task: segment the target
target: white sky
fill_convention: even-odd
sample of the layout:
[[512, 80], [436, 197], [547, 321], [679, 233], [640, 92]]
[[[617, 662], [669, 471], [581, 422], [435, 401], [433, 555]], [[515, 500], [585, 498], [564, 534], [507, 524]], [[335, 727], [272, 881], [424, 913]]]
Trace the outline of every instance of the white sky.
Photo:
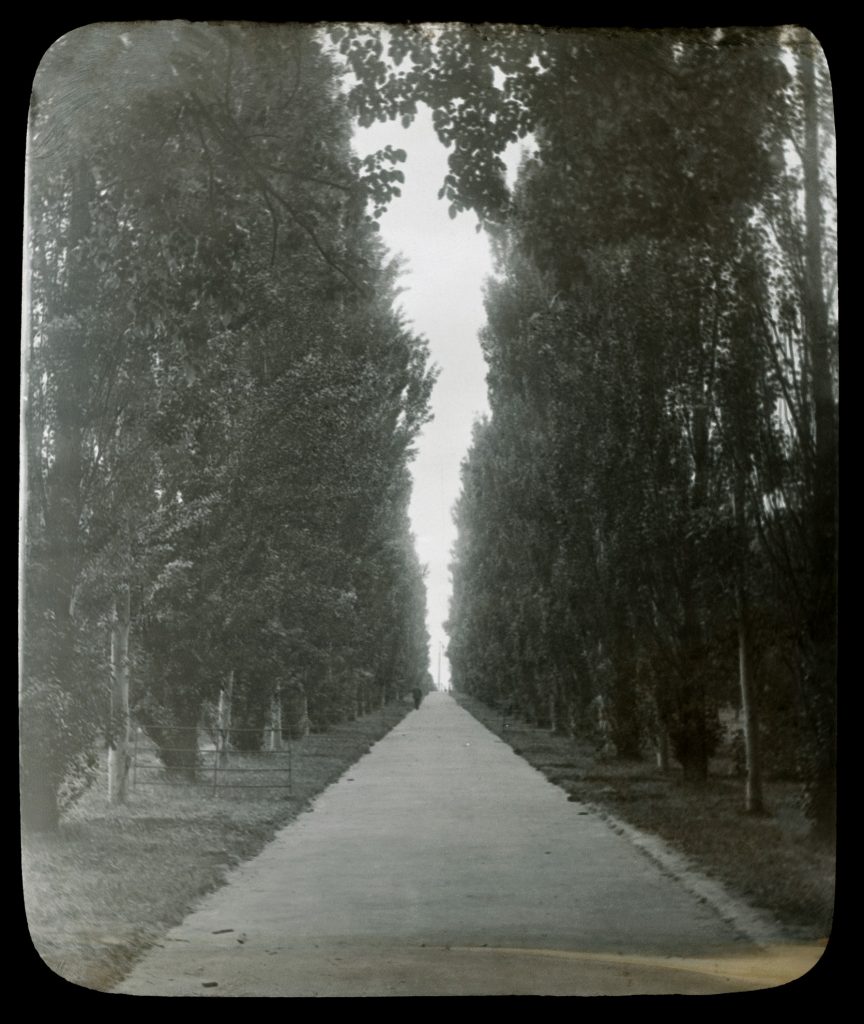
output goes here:
[[428, 338], [432, 361], [441, 369], [432, 397], [433, 420], [424, 430], [418, 445], [418, 454], [412, 468], [414, 484], [410, 513], [420, 561], [427, 566], [427, 624], [430, 635], [430, 670], [437, 683], [440, 650], [440, 687], [449, 688], [449, 666], [445, 654], [447, 637], [442, 626], [448, 615], [450, 587], [449, 561], [456, 534], [451, 511], [459, 492], [460, 463], [469, 448], [472, 423], [479, 414], [488, 411], [485, 378], [486, 370], [477, 335], [485, 320], [482, 291], [484, 279], [493, 271], [486, 233], [477, 233], [475, 214], [461, 214], [451, 221], [447, 202], [436, 198], [447, 170], [447, 153], [434, 134], [428, 110], [423, 107], [412, 125], [406, 130], [397, 122], [376, 123], [369, 129], [355, 129], [354, 146], [360, 157], [390, 144], [407, 152], [401, 198], [395, 199], [381, 221], [381, 236], [393, 254], [402, 254], [406, 261], [400, 303], [415, 332]]

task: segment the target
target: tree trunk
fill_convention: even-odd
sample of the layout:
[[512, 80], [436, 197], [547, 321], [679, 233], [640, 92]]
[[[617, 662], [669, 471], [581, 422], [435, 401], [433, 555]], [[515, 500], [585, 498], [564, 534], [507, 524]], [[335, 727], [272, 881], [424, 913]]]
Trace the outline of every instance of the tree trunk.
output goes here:
[[[671, 737], [676, 757], [682, 766], [685, 781], [700, 785], [707, 781], [709, 756], [706, 713], [706, 697], [703, 676], [703, 637], [701, 624], [696, 613], [698, 568], [700, 554], [695, 537], [688, 536], [684, 541], [686, 554], [684, 587], [682, 592], [684, 619], [681, 641], [682, 676], [679, 686], [674, 733]], [[694, 471], [691, 510], [695, 517], [705, 506], [707, 492], [709, 447], [708, 442], [708, 407], [698, 403], [693, 410], [693, 449]]]
[[202, 708], [197, 704], [171, 708], [171, 725], [163, 725], [143, 715], [142, 725], [147, 734], [157, 746], [159, 757], [168, 773], [192, 782], [196, 780], [201, 761], [201, 756], [198, 741], [198, 724]]
[[759, 721], [753, 689], [751, 666], [751, 648], [749, 624], [746, 611], [739, 611], [738, 633], [739, 645], [739, 679], [741, 695], [746, 764], [745, 810], [750, 814], [764, 814], [766, 810], [763, 793], [760, 744], [759, 737]]
[[108, 802], [114, 805], [126, 803], [130, 756], [129, 675], [130, 588], [127, 583], [121, 587], [119, 599], [115, 597], [112, 612], [110, 656], [111, 670], [111, 700], [108, 745]]
[[217, 761], [219, 769], [228, 767], [234, 678], [234, 669], [229, 672], [225, 685], [220, 690], [217, 715]]
[[800, 53], [805, 135], [803, 159], [806, 234], [805, 253], [805, 312], [808, 348], [810, 356], [814, 410], [815, 448], [811, 526], [811, 562], [810, 585], [813, 591], [807, 629], [805, 660], [805, 685], [808, 691], [806, 702], [812, 747], [807, 809], [816, 834], [827, 839], [833, 838], [835, 826], [836, 760], [836, 692], [837, 470], [836, 407], [831, 363], [828, 312], [824, 293], [819, 121], [815, 41]]
[[297, 681], [284, 688], [282, 695], [282, 714], [283, 738], [286, 732], [291, 740], [300, 739], [309, 734], [308, 702], [304, 686]]
[[550, 727], [554, 735], [564, 736], [569, 734], [569, 707], [562, 691], [562, 687], [558, 679], [557, 675], [553, 675], [552, 689], [549, 696], [549, 707]]
[[745, 508], [745, 487], [743, 461], [737, 471], [733, 501], [737, 534], [736, 581], [736, 600], [739, 658], [739, 679], [744, 735], [746, 767], [745, 810], [752, 814], [764, 814], [766, 809], [764, 803], [759, 728], [759, 717], [752, 671], [752, 649], [750, 615], [746, 576], [746, 562], [748, 547], [748, 538]]
[[548, 707], [547, 712], [549, 728], [553, 734], [557, 732], [558, 720], [556, 701], [554, 690], [550, 690], [547, 700]]
[[668, 733], [666, 729], [661, 725], [658, 732], [657, 739], [657, 766], [659, 770], [665, 773], [670, 770], [670, 746]]
[[708, 750], [706, 712], [704, 697], [700, 687], [690, 687], [685, 697], [685, 704], [677, 710], [675, 729], [671, 737], [676, 758], [681, 765], [684, 780], [695, 785], [704, 785], [708, 780]]
[[617, 759], [622, 760], [641, 760], [642, 729], [636, 684], [637, 676], [633, 637], [626, 611], [612, 601], [610, 606], [614, 609], [610, 617], [610, 625], [614, 631], [606, 663], [607, 693], [607, 712]]
[[271, 700], [270, 709], [268, 735], [266, 738], [265, 749], [272, 751], [282, 751], [282, 711], [281, 688], [277, 687]]

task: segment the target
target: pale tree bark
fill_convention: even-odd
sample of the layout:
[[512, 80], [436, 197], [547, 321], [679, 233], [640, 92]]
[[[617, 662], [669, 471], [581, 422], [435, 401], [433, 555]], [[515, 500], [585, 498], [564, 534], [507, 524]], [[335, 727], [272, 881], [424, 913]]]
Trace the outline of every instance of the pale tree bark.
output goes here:
[[220, 690], [217, 713], [217, 761], [219, 769], [227, 767], [231, 725], [234, 676], [234, 669], [229, 672], [226, 682]]
[[128, 584], [123, 584], [120, 589], [119, 597], [115, 597], [112, 610], [110, 653], [111, 685], [110, 728], [108, 740], [108, 786], [109, 802], [114, 805], [125, 803], [127, 797], [130, 751], [129, 688], [130, 677], [129, 664], [130, 592]]
[[281, 688], [277, 687], [271, 699], [269, 719], [269, 726], [266, 739], [266, 749], [270, 751], [282, 751], [282, 699]]
[[744, 732], [746, 767], [745, 808], [749, 814], [766, 814], [762, 780], [761, 752], [759, 736], [759, 719], [756, 705], [753, 681], [750, 633], [747, 610], [739, 610], [738, 632], [739, 640], [739, 676]]
[[761, 752], [759, 734], [759, 719], [752, 665], [752, 648], [749, 603], [743, 567], [739, 566], [736, 571], [736, 599], [739, 663], [739, 684], [742, 712], [746, 766], [745, 809], [748, 813], [761, 814], [766, 812], [762, 781]]
[[752, 666], [752, 633], [750, 607], [747, 581], [748, 533], [745, 500], [745, 464], [742, 459], [736, 470], [733, 500], [737, 546], [735, 565], [735, 590], [739, 662], [739, 681], [745, 748], [746, 780], [745, 789], [745, 810], [752, 814], [766, 814], [763, 790], [759, 716], [755, 681]]

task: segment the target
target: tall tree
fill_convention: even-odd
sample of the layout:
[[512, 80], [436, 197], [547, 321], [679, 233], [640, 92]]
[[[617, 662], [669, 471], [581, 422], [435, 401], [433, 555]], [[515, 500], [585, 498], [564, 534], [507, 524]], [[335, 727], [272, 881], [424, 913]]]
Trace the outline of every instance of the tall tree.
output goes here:
[[[573, 529], [547, 532], [552, 565], [580, 550], [579, 576], [597, 579], [593, 596], [609, 595], [582, 651], [595, 682], [653, 677], [659, 717], [690, 777], [704, 780], [714, 735], [712, 704], [729, 692], [725, 680], [736, 651], [749, 734], [751, 807], [758, 810], [758, 725], [751, 667], [758, 663], [751, 601], [763, 557], [775, 564], [779, 593], [796, 594], [789, 628], [806, 639], [800, 653], [802, 709], [819, 753], [804, 772], [821, 796], [808, 804], [820, 830], [833, 802], [833, 611], [835, 542], [836, 366], [822, 263], [832, 243], [825, 231], [826, 140], [830, 122], [824, 71], [811, 73], [814, 41], [784, 31], [710, 29], [694, 32], [536, 31], [510, 27], [443, 26], [438, 32], [394, 28], [387, 36], [388, 65], [380, 37], [365, 26], [333, 33], [358, 80], [351, 100], [361, 124], [394, 116], [410, 122], [420, 102], [430, 104], [440, 140], [449, 147], [449, 170], [439, 195], [449, 201], [451, 215], [472, 208], [498, 240], [504, 287], [492, 296], [489, 356], [493, 417], [487, 432], [502, 439], [537, 430], [537, 451], [563, 485], [542, 492], [532, 516], [557, 492], [568, 497], [554, 505], [579, 526], [580, 547]], [[512, 195], [505, 186], [501, 155], [507, 145], [531, 133], [534, 150]], [[533, 695], [530, 666], [541, 662], [531, 644], [508, 640], [506, 645]], [[529, 607], [548, 609], [542, 557], [527, 559], [536, 588]], [[571, 488], [555, 464], [561, 451], [585, 451]], [[513, 471], [478, 455], [485, 472], [503, 483]], [[583, 625], [593, 619], [586, 600], [569, 605]], [[543, 363], [565, 387], [549, 387]], [[800, 171], [789, 167], [792, 146], [798, 149]], [[726, 623], [737, 621], [734, 645]]]
[[[114, 790], [121, 795], [126, 696], [171, 767], [194, 772], [200, 709], [217, 696], [230, 668], [246, 668], [236, 679], [238, 698], [248, 684], [265, 703], [303, 651], [323, 652], [325, 624], [343, 665], [355, 658], [353, 605], [364, 565], [376, 558], [370, 543], [408, 545], [407, 520], [396, 515], [413, 440], [426, 417], [432, 381], [425, 344], [407, 331], [394, 311], [396, 267], [388, 265], [365, 200], [394, 192], [400, 154], [382, 154], [363, 168], [350, 151], [350, 120], [337, 92], [338, 71], [309, 30], [158, 23], [90, 26], [61, 40], [48, 52], [36, 79], [31, 123], [31, 311], [26, 432], [29, 501], [26, 532], [22, 702], [25, 817], [34, 828], [56, 826], [64, 790], [104, 736], [112, 750]], [[394, 570], [388, 594], [416, 575], [405, 558]], [[374, 609], [395, 630], [390, 603]]]

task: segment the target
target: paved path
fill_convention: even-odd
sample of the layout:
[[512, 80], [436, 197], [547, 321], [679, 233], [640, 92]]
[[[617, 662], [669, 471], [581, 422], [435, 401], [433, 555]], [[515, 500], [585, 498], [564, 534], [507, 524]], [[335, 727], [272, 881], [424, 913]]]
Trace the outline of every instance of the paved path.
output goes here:
[[813, 961], [790, 966], [756, 948], [601, 819], [572, 801], [444, 694], [433, 694], [316, 801], [311, 811], [285, 827], [260, 855], [229, 874], [227, 885], [215, 893], [143, 959], [115, 991], [159, 995], [391, 995], [705, 993], [764, 987], [801, 974]]

